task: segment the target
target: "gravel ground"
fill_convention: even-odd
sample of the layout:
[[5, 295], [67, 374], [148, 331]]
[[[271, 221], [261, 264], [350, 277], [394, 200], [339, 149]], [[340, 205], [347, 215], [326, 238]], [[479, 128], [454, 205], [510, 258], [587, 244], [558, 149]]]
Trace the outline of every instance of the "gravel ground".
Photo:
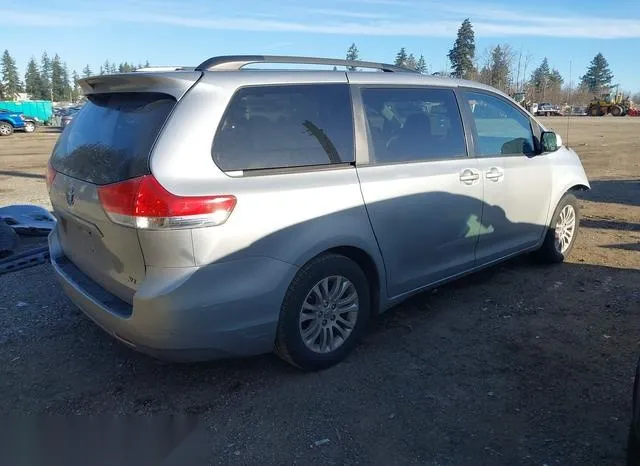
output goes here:
[[[568, 263], [552, 267], [537, 266], [525, 256], [412, 299], [376, 320], [358, 350], [344, 363], [320, 373], [302, 374], [270, 355], [255, 358], [190, 365], [166, 364], [138, 354], [111, 339], [70, 304], [54, 280], [48, 264], [0, 277], [0, 412], [11, 414], [186, 414], [198, 417], [200, 430], [181, 446], [181, 464], [343, 464], [606, 465], [623, 463], [634, 366], [638, 356], [640, 289], [640, 118], [578, 118], [571, 121], [570, 141], [582, 157], [595, 189], [584, 195], [581, 235]], [[46, 201], [41, 175], [56, 134], [39, 133], [34, 140], [23, 134], [0, 140], [0, 204]], [[567, 119], [548, 119], [549, 125], [564, 131]]]

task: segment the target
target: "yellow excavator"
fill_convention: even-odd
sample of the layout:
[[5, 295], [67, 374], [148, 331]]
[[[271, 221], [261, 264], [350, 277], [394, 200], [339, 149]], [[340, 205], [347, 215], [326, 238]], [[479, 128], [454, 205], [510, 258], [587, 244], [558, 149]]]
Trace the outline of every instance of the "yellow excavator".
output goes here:
[[616, 116], [625, 116], [631, 107], [630, 99], [619, 92], [619, 83], [606, 89], [610, 92], [602, 93], [600, 97], [596, 97], [590, 102], [587, 110], [587, 114], [593, 116], [603, 116], [609, 114]]

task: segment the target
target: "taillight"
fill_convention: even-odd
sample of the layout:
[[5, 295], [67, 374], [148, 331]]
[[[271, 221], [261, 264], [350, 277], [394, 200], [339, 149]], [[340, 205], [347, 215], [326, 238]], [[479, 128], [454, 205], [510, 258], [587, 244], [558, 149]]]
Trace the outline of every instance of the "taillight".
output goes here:
[[165, 190], [151, 174], [141, 177], [99, 187], [98, 192], [100, 201], [106, 213], [111, 220], [122, 225], [144, 229], [192, 228], [196, 227], [220, 225], [228, 219], [236, 204], [235, 196], [228, 195], [206, 196], [177, 196]]
[[47, 166], [45, 177], [46, 184], [47, 188], [47, 191], [50, 191], [52, 185], [54, 180], [57, 173], [53, 167], [52, 166], [50, 162], [49, 162]]

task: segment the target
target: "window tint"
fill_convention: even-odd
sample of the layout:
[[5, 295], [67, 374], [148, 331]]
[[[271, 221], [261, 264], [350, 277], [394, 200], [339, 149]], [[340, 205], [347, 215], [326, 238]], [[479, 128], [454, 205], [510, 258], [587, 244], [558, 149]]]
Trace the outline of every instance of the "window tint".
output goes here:
[[108, 184], [149, 173], [148, 161], [151, 149], [159, 132], [176, 102], [172, 96], [155, 93], [112, 93], [104, 94], [90, 95], [80, 111], [74, 117], [73, 121], [63, 132], [52, 153], [52, 165], [58, 171], [75, 178], [98, 184]]
[[321, 85], [300, 85], [249, 87], [241, 89], [234, 95], [224, 116], [213, 145], [213, 159], [222, 170], [228, 171], [335, 164], [354, 161], [353, 124], [351, 101], [349, 87], [343, 84], [325, 84]]
[[530, 122], [528, 118], [513, 105], [499, 98], [483, 93], [465, 92], [464, 94], [469, 103], [477, 130], [476, 153], [482, 156], [529, 154], [534, 153], [534, 141]]
[[390, 88], [371, 88], [362, 90], [362, 98], [369, 129], [372, 161], [376, 163], [387, 163], [432, 160], [466, 156], [466, 147], [461, 118], [453, 89]]

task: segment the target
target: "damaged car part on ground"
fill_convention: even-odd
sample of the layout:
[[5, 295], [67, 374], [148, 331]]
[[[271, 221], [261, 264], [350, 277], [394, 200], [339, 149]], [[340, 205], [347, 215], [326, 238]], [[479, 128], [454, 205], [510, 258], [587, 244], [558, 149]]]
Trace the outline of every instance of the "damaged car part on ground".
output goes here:
[[43, 263], [49, 258], [48, 246], [43, 246], [28, 250], [18, 252], [20, 245], [20, 235], [29, 236], [46, 236], [54, 229], [56, 220], [46, 209], [33, 205], [12, 205], [0, 208], [0, 275]]

